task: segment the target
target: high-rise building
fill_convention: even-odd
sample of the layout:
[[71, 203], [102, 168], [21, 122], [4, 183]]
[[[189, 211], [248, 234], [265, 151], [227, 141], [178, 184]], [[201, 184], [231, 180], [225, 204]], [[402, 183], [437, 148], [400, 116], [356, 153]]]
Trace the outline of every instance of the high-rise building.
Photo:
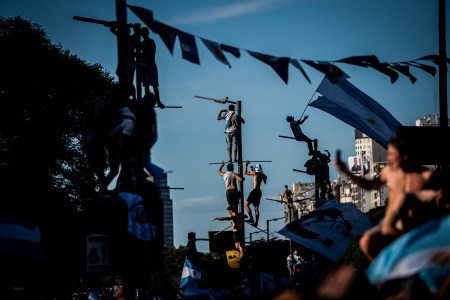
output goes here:
[[155, 176], [151, 176], [153, 182], [159, 186], [161, 193], [161, 198], [163, 201], [163, 233], [164, 247], [174, 248], [174, 243], [173, 220], [173, 203], [170, 197], [170, 189], [168, 185], [168, 172], [164, 172], [164, 170], [156, 165], [152, 164], [153, 172]]
[[[364, 176], [371, 178], [378, 176], [380, 171], [386, 164], [386, 159], [387, 153], [386, 149], [363, 133], [358, 130], [355, 130], [355, 148], [356, 156], [360, 157], [364, 168], [366, 168], [367, 172]], [[361, 211], [366, 212], [373, 208], [386, 205], [388, 195], [387, 192], [387, 187], [385, 186], [378, 190], [364, 190], [355, 184], [351, 184], [353, 192], [353, 195], [357, 194], [357, 197], [353, 197], [354, 202]]]

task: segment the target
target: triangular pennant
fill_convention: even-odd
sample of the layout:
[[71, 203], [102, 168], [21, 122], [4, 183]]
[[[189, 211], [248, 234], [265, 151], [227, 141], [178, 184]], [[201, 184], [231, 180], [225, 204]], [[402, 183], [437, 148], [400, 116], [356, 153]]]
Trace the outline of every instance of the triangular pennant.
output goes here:
[[185, 59], [191, 62], [196, 64], [200, 64], [197, 47], [196, 45], [195, 38], [194, 36], [185, 32], [179, 31], [178, 34], [179, 39], [181, 47], [182, 55], [183, 59]]
[[159, 35], [161, 39], [168, 49], [173, 56], [173, 54], [174, 46], [177, 35], [179, 31], [178, 30], [174, 28], [164, 24], [158, 21], [154, 20], [153, 24], [150, 28], [153, 32]]
[[311, 84], [311, 81], [307, 74], [297, 59], [290, 59], [290, 64], [297, 68], [303, 75], [310, 84]]
[[319, 71], [325, 74], [325, 75], [331, 82], [336, 83], [346, 79], [347, 78], [349, 78], [349, 76], [339, 68], [330, 62], [322, 61], [303, 60], [301, 61], [305, 63]]
[[376, 64], [376, 63], [374, 64], [370, 64], [369, 67], [370, 67], [377, 70], [382, 73], [390, 77], [391, 81], [392, 84], [396, 82], [399, 76], [397, 72], [392, 69], [389, 68], [387, 63], [380, 63]]
[[218, 43], [202, 38], [201, 39], [202, 41], [205, 45], [210, 51], [214, 56], [215, 58], [224, 64], [228, 65], [229, 67], [230, 69], [231, 67], [231, 66], [224, 54], [222, 50], [221, 51], [220, 46]]
[[409, 66], [405, 65], [401, 65], [397, 63], [393, 63], [389, 64], [389, 67], [392, 68], [408, 77], [411, 81], [413, 84], [417, 81], [416, 77], [415, 77], [411, 74], [409, 70]]
[[[426, 60], [431, 61], [437, 65], [439, 65], [440, 57], [439, 55], [429, 55], [422, 57], [416, 60]], [[448, 63], [450, 63], [450, 59], [449, 58], [445, 58], [445, 62]]]
[[432, 75], [433, 76], [435, 76], [436, 72], [436, 68], [428, 65], [416, 62], [410, 61], [412, 62], [404, 62], [404, 63], [414, 67], [419, 68], [428, 73]]
[[141, 7], [131, 5], [127, 5], [134, 14], [145, 24], [147, 25], [145, 26], [151, 27], [153, 22], [153, 13], [151, 10], [145, 9]]
[[371, 64], [378, 64], [379, 62], [378, 58], [374, 55], [364, 55], [362, 56], [355, 56], [342, 59], [335, 61], [337, 62], [351, 64], [362, 67], [367, 67]]
[[239, 49], [228, 45], [222, 44], [220, 44], [220, 48], [224, 51], [228, 52], [237, 58], [241, 57], [240, 56], [240, 51]]
[[280, 77], [287, 85], [288, 82], [288, 67], [290, 59], [291, 58], [285, 57], [277, 57], [251, 51], [247, 50], [249, 54], [257, 59], [262, 61], [271, 66]]

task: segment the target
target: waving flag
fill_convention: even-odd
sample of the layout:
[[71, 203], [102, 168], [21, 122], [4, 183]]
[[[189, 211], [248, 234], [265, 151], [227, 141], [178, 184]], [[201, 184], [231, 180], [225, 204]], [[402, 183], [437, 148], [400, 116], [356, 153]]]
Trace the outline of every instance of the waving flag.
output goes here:
[[310, 103], [309, 106], [315, 107], [324, 111], [334, 116], [342, 121], [359, 130], [374, 140], [386, 149], [389, 141], [396, 133], [398, 127], [403, 125], [393, 117], [391, 113], [373, 99], [358, 89], [346, 80], [342, 80], [334, 84], [325, 76], [316, 91], [323, 95]]
[[185, 260], [183, 269], [179, 289], [189, 286], [197, 288], [200, 280], [203, 272], [192, 264], [186, 257]]
[[0, 217], [0, 251], [3, 256], [7, 257], [7, 255], [15, 255], [12, 257], [20, 257], [25, 260], [38, 262], [43, 260], [43, 251], [41, 243], [41, 234], [37, 225], [28, 222], [24, 220]]
[[332, 200], [306, 215], [286, 225], [278, 233], [337, 263], [346, 250], [352, 239], [360, 237], [364, 232], [372, 226], [367, 216], [357, 209], [353, 203], [342, 203]]
[[427, 286], [431, 293], [436, 293], [443, 282], [450, 274], [450, 216], [446, 216], [442, 218], [433, 220], [411, 231], [399, 238], [388, 246], [379, 254], [366, 271], [366, 275], [369, 281], [373, 284], [381, 284], [390, 280], [404, 278], [414, 275], [418, 275]]

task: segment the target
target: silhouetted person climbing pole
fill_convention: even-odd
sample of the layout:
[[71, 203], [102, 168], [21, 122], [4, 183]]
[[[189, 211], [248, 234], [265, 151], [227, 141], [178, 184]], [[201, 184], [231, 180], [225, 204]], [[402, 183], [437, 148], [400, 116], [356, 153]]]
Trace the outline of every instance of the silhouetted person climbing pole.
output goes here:
[[[306, 114], [303, 119], [295, 120], [293, 116], [288, 116], [286, 119], [289, 124], [290, 122], [290, 126], [296, 140], [298, 141], [302, 141], [307, 143], [309, 152], [308, 155], [313, 155], [314, 151], [318, 150], [317, 149], [317, 139], [312, 140], [303, 133], [301, 128], [300, 125], [304, 123], [308, 117]], [[314, 146], [313, 148], [313, 144], [314, 142]]]
[[230, 164], [232, 161], [232, 152], [234, 155], [234, 161], [237, 162], [238, 150], [239, 145], [240, 123], [245, 123], [244, 119], [238, 115], [238, 114], [235, 110], [235, 105], [230, 104], [228, 110], [220, 110], [216, 120], [225, 120], [225, 129], [227, 149], [229, 161]]
[[145, 90], [145, 94], [151, 93], [150, 86], [152, 87], [157, 103], [160, 108], [165, 108], [164, 104], [160, 100], [159, 86], [158, 71], [156, 61], [156, 44], [154, 40], [150, 36], [150, 31], [147, 27], [143, 27], [140, 31], [140, 34], [143, 40], [140, 44], [139, 48], [140, 52], [138, 56], [139, 57], [138, 66], [140, 78]]

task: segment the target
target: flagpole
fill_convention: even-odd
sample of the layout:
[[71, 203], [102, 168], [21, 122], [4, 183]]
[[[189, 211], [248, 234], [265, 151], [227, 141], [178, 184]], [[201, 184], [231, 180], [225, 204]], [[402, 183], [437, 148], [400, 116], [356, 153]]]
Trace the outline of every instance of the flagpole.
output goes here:
[[[318, 86], [317, 86], [309, 100], [307, 104], [300, 117], [300, 120], [303, 116], [303, 115], [305, 112], [308, 106], [312, 100], [317, 91]], [[323, 81], [323, 80], [326, 76], [325, 75], [321, 82]]]

